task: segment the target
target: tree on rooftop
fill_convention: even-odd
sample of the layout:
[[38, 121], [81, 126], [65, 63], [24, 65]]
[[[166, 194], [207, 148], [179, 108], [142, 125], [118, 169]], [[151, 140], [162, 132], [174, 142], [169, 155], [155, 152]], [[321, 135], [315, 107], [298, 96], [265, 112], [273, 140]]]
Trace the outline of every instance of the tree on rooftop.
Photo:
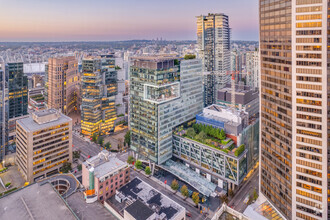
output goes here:
[[194, 129], [192, 128], [188, 128], [186, 131], [187, 136], [191, 137], [189, 138], [194, 138], [196, 135], [196, 133]]
[[182, 195], [185, 197], [188, 197], [189, 196], [189, 192], [187, 187], [188, 186], [184, 185], [180, 188], [182, 189], [180, 190]]
[[220, 140], [222, 140], [226, 139], [226, 135], [224, 130], [222, 129], [221, 128], [220, 135]]
[[192, 199], [196, 206], [198, 205], [200, 198], [199, 197], [199, 193], [197, 192], [193, 192], [192, 197]]
[[206, 144], [211, 145], [212, 144], [212, 140], [210, 139], [206, 139], [205, 142]]
[[207, 138], [207, 136], [205, 132], [203, 131], [202, 131], [196, 136], [196, 140], [197, 139], [202, 142], [206, 142], [205, 141]]

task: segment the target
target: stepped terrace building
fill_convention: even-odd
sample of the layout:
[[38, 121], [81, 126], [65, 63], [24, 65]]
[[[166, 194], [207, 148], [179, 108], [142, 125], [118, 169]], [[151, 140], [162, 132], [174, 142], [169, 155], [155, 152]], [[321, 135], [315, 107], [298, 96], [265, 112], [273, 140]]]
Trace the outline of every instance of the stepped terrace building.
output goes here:
[[174, 58], [158, 56], [152, 57], [137, 57], [132, 59], [132, 63], [130, 71], [130, 116], [131, 138], [131, 149], [137, 153], [140, 157], [159, 164], [163, 163], [172, 157], [172, 129], [180, 124], [193, 118], [202, 111], [203, 105], [202, 70], [202, 64], [200, 60], [196, 59], [182, 60], [180, 61]]
[[175, 128], [173, 134], [173, 154], [174, 158], [181, 162], [206, 178], [210, 182], [214, 183], [224, 190], [235, 189], [244, 179], [247, 174], [255, 165], [258, 160], [259, 152], [258, 140], [259, 138], [259, 120], [250, 120], [246, 111], [233, 110], [230, 108], [216, 105], [212, 105], [203, 109], [203, 112], [197, 115], [196, 119], [183, 124]]
[[104, 135], [109, 134], [114, 128], [114, 122], [116, 118], [115, 97], [117, 93], [117, 72], [115, 69], [115, 59], [113, 55], [103, 55], [101, 56], [85, 58], [82, 62], [82, 84], [81, 88], [82, 92], [81, 117], [81, 129], [83, 134], [87, 136], [92, 136], [95, 132]]

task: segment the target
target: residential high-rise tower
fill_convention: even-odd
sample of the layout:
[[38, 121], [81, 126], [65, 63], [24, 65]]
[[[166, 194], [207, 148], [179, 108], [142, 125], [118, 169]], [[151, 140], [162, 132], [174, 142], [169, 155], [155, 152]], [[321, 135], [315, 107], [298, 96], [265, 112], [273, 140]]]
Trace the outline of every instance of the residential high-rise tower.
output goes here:
[[260, 60], [259, 55], [259, 51], [249, 51], [247, 52], [246, 53], [246, 70], [247, 74], [246, 81], [246, 85], [250, 86], [253, 89], [259, 88], [259, 67], [260, 69], [259, 60]]
[[222, 78], [230, 78], [226, 73], [231, 70], [230, 57], [230, 35], [229, 20], [227, 15], [223, 14], [213, 14], [209, 13], [208, 15], [197, 16], [197, 40], [199, 55], [203, 62], [203, 72], [210, 72], [204, 75], [204, 105], [207, 106], [216, 103], [216, 90], [223, 87], [227, 83], [227, 79], [224, 83]]
[[329, 187], [330, 181], [329, 174], [329, 117], [329, 98], [330, 88], [328, 56], [329, 35], [328, 10], [329, 0], [260, 0], [260, 22], [261, 110], [260, 192], [267, 198], [270, 203], [288, 219], [330, 219], [329, 204], [330, 198]]

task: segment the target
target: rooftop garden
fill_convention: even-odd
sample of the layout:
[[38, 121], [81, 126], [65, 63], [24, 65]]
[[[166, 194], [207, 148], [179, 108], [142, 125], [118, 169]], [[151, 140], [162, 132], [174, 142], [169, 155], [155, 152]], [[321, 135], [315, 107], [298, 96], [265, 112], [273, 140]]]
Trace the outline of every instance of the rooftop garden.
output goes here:
[[185, 60], [194, 59], [196, 58], [196, 55], [192, 54], [186, 54], [184, 57]]
[[238, 147], [236, 146], [231, 138], [227, 138], [224, 130], [222, 129], [215, 128], [209, 125], [199, 124], [194, 123], [191, 127], [186, 128], [182, 125], [177, 128], [174, 132], [176, 135], [185, 137], [216, 149], [224, 152], [228, 154], [229, 153], [234, 155], [237, 157], [242, 153], [243, 153], [245, 149], [245, 148], [244, 144]]
[[44, 101], [45, 99], [43, 95], [42, 94], [38, 94], [38, 95], [31, 96], [30, 98], [36, 101]]

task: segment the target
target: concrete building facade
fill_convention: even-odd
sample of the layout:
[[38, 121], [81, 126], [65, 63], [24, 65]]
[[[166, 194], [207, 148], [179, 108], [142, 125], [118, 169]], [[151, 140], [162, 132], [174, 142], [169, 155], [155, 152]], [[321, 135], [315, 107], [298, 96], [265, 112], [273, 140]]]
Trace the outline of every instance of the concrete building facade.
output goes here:
[[21, 119], [17, 121], [17, 146], [16, 163], [20, 172], [26, 181], [32, 183], [38, 179], [47, 177], [52, 175], [58, 173], [64, 162], [72, 162], [72, 119], [54, 109], [50, 109], [32, 113], [28, 118]]

